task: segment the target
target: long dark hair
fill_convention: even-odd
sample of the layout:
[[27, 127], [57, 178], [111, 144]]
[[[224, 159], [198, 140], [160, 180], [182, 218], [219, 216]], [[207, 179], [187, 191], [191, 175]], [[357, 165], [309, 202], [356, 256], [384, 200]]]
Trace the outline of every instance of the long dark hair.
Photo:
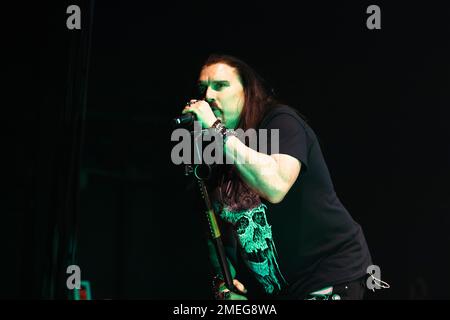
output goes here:
[[235, 68], [243, 86], [245, 99], [243, 108], [240, 115], [240, 119], [237, 127], [246, 130], [250, 128], [256, 128], [268, 111], [279, 103], [274, 96], [273, 91], [259, 74], [245, 62], [235, 57], [226, 54], [214, 53], [209, 56], [203, 64], [202, 68], [218, 63], [223, 63], [231, 67]]

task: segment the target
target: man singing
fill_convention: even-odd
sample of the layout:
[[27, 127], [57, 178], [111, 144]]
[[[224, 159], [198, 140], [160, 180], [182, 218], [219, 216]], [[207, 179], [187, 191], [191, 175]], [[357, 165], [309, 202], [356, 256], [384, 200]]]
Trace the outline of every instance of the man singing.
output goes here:
[[[223, 154], [232, 159], [253, 159], [216, 166], [215, 174], [209, 182], [210, 195], [218, 216], [229, 263], [238, 293], [229, 291], [224, 284], [222, 273], [215, 257], [214, 246], [210, 243], [211, 260], [214, 271], [214, 289], [216, 299], [244, 299], [251, 294], [239, 279], [239, 263], [245, 268], [260, 289], [261, 295], [256, 298], [299, 299], [362, 299], [366, 289], [367, 267], [372, 264], [369, 250], [361, 227], [352, 218], [337, 196], [316, 135], [302, 117], [293, 109], [276, 101], [260, 76], [244, 62], [237, 58], [226, 55], [211, 55], [201, 68], [198, 84], [203, 100], [192, 100], [185, 106], [183, 113], [192, 112], [204, 128], [211, 128], [223, 137]], [[237, 129], [256, 129], [279, 130], [278, 153], [271, 153], [270, 138], [267, 151], [255, 150], [231, 132]]]

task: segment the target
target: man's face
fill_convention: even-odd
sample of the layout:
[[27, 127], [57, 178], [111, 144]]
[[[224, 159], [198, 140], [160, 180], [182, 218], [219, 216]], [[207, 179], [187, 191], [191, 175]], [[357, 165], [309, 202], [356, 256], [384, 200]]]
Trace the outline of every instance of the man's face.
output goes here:
[[221, 63], [211, 65], [207, 66], [202, 69], [200, 74], [198, 83], [200, 92], [204, 94], [205, 99], [210, 105], [216, 117], [222, 121], [227, 128], [234, 129], [238, 126], [239, 119], [244, 103], [244, 90], [238, 75], [236, 69], [225, 64]]

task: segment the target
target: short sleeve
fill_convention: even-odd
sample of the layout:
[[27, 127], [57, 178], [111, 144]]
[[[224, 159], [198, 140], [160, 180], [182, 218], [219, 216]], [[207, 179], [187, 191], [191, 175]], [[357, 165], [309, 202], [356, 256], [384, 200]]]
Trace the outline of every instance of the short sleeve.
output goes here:
[[[295, 114], [284, 112], [278, 112], [263, 119], [262, 124], [259, 128], [268, 130], [267, 137], [268, 135], [267, 144], [267, 154], [279, 153], [289, 155], [299, 160], [305, 169], [308, 167], [308, 149], [307, 132], [299, 116]], [[279, 151], [275, 153], [271, 145], [276, 142], [271, 140], [271, 130], [278, 129], [279, 131]]]

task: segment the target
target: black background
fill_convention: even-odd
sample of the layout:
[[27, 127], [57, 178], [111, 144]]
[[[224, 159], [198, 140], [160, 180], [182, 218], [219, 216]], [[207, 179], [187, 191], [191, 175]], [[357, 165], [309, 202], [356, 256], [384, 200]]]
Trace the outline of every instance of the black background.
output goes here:
[[[449, 299], [450, 198], [448, 194], [449, 165], [448, 120], [450, 101], [450, 9], [442, 3], [396, 1], [392, 3], [359, 1], [309, 2], [203, 2], [122, 2], [96, 1], [94, 7], [85, 114], [67, 112], [69, 88], [80, 88], [69, 83], [70, 63], [80, 31], [66, 29], [66, 9], [69, 4], [79, 4], [82, 11], [82, 28], [90, 28], [83, 14], [89, 11], [90, 1], [62, 1], [58, 4], [35, 8], [19, 3], [4, 13], [9, 16], [4, 41], [8, 58], [4, 59], [9, 87], [4, 98], [7, 125], [5, 181], [6, 193], [2, 229], [2, 273], [5, 289], [0, 296], [10, 298], [47, 297], [42, 291], [51, 260], [52, 222], [65, 212], [76, 216], [77, 241], [75, 262], [81, 267], [83, 279], [90, 281], [94, 299], [208, 299], [210, 295], [206, 249], [200, 224], [202, 214], [189, 211], [191, 200], [184, 191], [183, 168], [171, 165], [170, 121], [191, 97], [201, 62], [212, 52], [224, 52], [240, 57], [256, 69], [274, 88], [280, 98], [303, 113], [318, 136], [339, 197], [355, 219], [362, 225], [375, 263], [380, 266], [383, 278], [392, 288], [371, 294], [368, 299]], [[372, 3], [381, 7], [382, 30], [368, 30], [366, 9]], [[79, 184], [79, 206], [73, 203], [62, 209], [60, 200], [68, 183], [76, 187], [66, 189], [76, 193]], [[73, 141], [82, 141], [80, 163], [70, 161]], [[80, 183], [64, 179], [71, 172], [69, 163], [80, 167]], [[80, 119], [84, 119], [83, 126], [67, 130]]]

